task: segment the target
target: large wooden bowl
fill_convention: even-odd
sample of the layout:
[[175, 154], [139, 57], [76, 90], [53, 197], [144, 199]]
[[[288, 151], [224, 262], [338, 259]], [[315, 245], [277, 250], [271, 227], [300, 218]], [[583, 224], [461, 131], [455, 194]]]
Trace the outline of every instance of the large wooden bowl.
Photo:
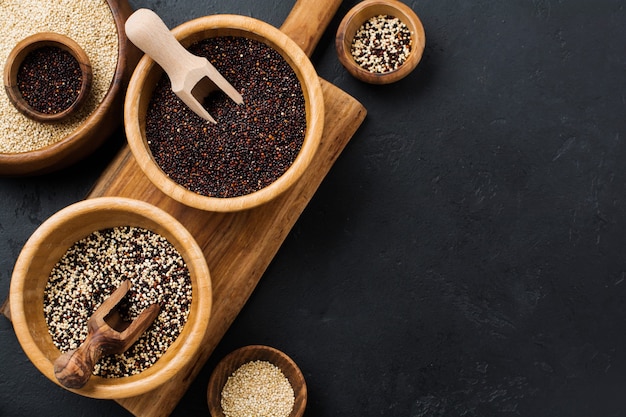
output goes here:
[[136, 396], [152, 390], [168, 380], [193, 359], [205, 334], [211, 313], [212, 295], [210, 275], [203, 253], [190, 233], [174, 218], [162, 210], [145, 202], [120, 197], [101, 197], [76, 203], [58, 212], [42, 224], [29, 239], [18, 257], [12, 277], [10, 289], [10, 308], [13, 325], [19, 342], [32, 363], [50, 380], [59, 385], [53, 370], [53, 363], [61, 353], [53, 343], [44, 317], [43, 306], [44, 289], [51, 271], [56, 263], [75, 242], [98, 230], [119, 226], [133, 226], [148, 229], [166, 238], [178, 251], [186, 262], [192, 281], [192, 302], [187, 322], [178, 338], [155, 364], [141, 373], [130, 377], [108, 378], [92, 376], [84, 387], [72, 391], [85, 396], [96, 398], [115, 399]]
[[125, 104], [125, 127], [128, 144], [139, 166], [153, 184], [170, 197], [186, 205], [203, 210], [225, 212], [239, 211], [257, 206], [271, 200], [292, 186], [307, 168], [317, 149], [322, 135], [324, 116], [324, 104], [320, 81], [313, 66], [304, 52], [290, 37], [271, 25], [250, 17], [234, 15], [212, 15], [189, 21], [173, 29], [172, 33], [183, 46], [187, 47], [194, 43], [211, 37], [226, 36], [246, 37], [263, 42], [281, 54], [294, 70], [300, 82], [305, 100], [307, 126], [304, 141], [300, 151], [294, 162], [281, 177], [268, 186], [250, 194], [229, 198], [220, 198], [204, 196], [191, 191], [177, 183], [166, 175], [154, 160], [148, 145], [145, 132], [146, 116], [148, 106], [156, 85], [163, 73], [162, 69], [148, 56], [144, 56], [138, 64], [129, 84]]
[[124, 29], [124, 24], [128, 16], [132, 13], [132, 9], [126, 0], [106, 0], [111, 9], [117, 30], [118, 46], [117, 63], [114, 75], [108, 91], [97, 106], [74, 131], [55, 143], [40, 149], [18, 153], [0, 153], [0, 176], [22, 176], [43, 174], [66, 167], [77, 162], [95, 151], [122, 124], [124, 92], [134, 68], [140, 56], [138, 49], [128, 41]]
[[207, 399], [210, 412], [212, 417], [226, 417], [221, 406], [221, 393], [229, 377], [241, 366], [251, 361], [267, 361], [280, 369], [291, 385], [294, 392], [294, 405], [289, 417], [301, 417], [304, 413], [307, 401], [307, 387], [303, 374], [295, 362], [283, 352], [272, 347], [261, 345], [250, 345], [238, 349], [232, 352], [220, 361], [214, 370], [210, 378], [207, 390]]

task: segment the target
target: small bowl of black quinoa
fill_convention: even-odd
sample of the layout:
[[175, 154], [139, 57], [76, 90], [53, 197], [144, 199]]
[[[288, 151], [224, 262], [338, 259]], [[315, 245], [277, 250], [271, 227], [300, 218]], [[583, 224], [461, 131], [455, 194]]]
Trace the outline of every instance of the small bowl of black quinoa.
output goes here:
[[171, 31], [179, 42], [195, 55], [206, 57], [243, 96], [244, 104], [238, 105], [221, 93], [213, 93], [203, 104], [218, 123], [213, 124], [198, 117], [172, 92], [169, 79], [159, 66], [146, 56], [140, 61], [130, 82], [125, 104], [125, 127], [129, 146], [139, 166], [155, 186], [172, 198], [186, 205], [204, 210], [226, 212], [248, 209], [270, 201], [294, 185], [305, 171], [317, 149], [322, 134], [324, 114], [323, 96], [319, 79], [307, 56], [289, 37], [273, 26], [249, 17], [232, 15], [211, 15], [187, 22]]
[[[127, 0], [103, 0], [81, 1], [11, 0], [0, 2], [0, 20], [2, 24], [2, 37], [0, 41], [0, 61], [4, 66], [4, 91], [0, 96], [0, 176], [8, 177], [42, 175], [70, 166], [91, 154], [110, 138], [122, 122], [124, 93], [133, 70], [140, 57], [139, 50], [127, 40], [123, 25], [133, 10]], [[49, 44], [28, 57], [30, 69], [22, 74], [21, 91], [11, 79], [14, 71], [20, 71], [11, 52], [20, 53], [24, 42], [49, 37], [51, 32], [56, 36], [51, 40], [60, 42]], [[88, 58], [92, 76], [89, 91], [75, 97], [76, 89], [87, 90], [88, 82], [82, 82], [78, 88], [79, 75], [73, 60], [67, 57], [72, 53], [62, 49], [69, 44], [65, 39], [70, 39], [82, 49]], [[74, 63], [61, 71], [46, 69], [48, 60], [52, 64]], [[29, 113], [31, 107], [46, 110], [38, 113]], [[23, 93], [32, 101], [30, 105], [24, 100]], [[85, 67], [86, 61], [81, 58], [76, 60]], [[12, 93], [18, 99], [10, 99]]]
[[130, 322], [152, 303], [160, 304], [159, 314], [151, 325], [127, 351], [121, 354], [105, 355], [97, 362], [92, 375], [85, 386], [71, 391], [92, 398], [117, 399], [140, 395], [154, 389], [190, 365], [205, 335], [209, 321], [212, 302], [211, 279], [203, 252], [188, 231], [174, 218], [160, 209], [147, 203], [127, 198], [103, 197], [78, 202], [63, 209], [46, 220], [26, 242], [17, 260], [11, 280], [10, 295], [11, 318], [18, 340], [30, 360], [49, 379], [61, 386], [54, 374], [54, 362], [63, 353], [78, 347], [87, 335], [87, 321], [102, 303], [125, 279], [130, 280], [131, 288], [117, 308], [124, 321]]
[[397, 0], [366, 0], [357, 4], [345, 15], [338, 28], [335, 40], [335, 44], [339, 60], [350, 74], [361, 81], [373, 84], [389, 84], [403, 79], [415, 69], [421, 59], [425, 45], [425, 36], [424, 29], [420, 20], [410, 7]]
[[30, 36], [18, 43], [9, 55], [5, 67], [5, 88], [10, 100], [19, 111], [28, 117], [40, 122], [57, 122], [65, 119], [79, 110], [86, 100], [91, 88], [92, 76], [91, 64], [85, 51], [72, 39], [64, 35], [51, 32], [42, 32]]

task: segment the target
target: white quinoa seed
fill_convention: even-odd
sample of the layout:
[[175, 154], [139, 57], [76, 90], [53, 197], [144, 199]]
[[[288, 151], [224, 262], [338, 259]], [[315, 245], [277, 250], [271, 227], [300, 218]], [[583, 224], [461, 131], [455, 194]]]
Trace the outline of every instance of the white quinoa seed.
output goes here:
[[4, 66], [10, 52], [20, 41], [29, 36], [40, 32], [49, 31], [66, 35], [78, 43], [88, 56], [92, 66], [93, 78], [90, 96], [82, 108], [68, 120], [61, 123], [42, 123], [32, 120], [18, 112], [9, 100], [6, 94], [0, 94], [0, 153], [18, 153], [36, 150], [58, 142], [71, 134], [86, 120], [102, 101], [109, 88], [114, 76], [118, 58], [118, 47], [117, 30], [111, 9], [105, 0], [0, 0], [0, 21], [2, 21], [2, 39], [0, 43], [0, 62]]
[[267, 361], [256, 360], [243, 364], [229, 377], [221, 393], [221, 407], [226, 417], [288, 417], [293, 408], [295, 400], [293, 389], [289, 381], [278, 367]]
[[116, 227], [95, 232], [74, 244], [54, 266], [44, 291], [44, 315], [54, 344], [62, 352], [77, 348], [88, 335], [87, 321], [95, 311], [125, 279], [130, 279], [132, 287], [118, 305], [118, 311], [124, 320], [131, 321], [150, 305], [157, 302], [161, 306], [158, 316], [148, 329], [129, 350], [121, 354], [103, 356], [94, 369], [94, 374], [104, 377], [122, 377], [137, 374], [154, 364], [177, 338], [187, 320], [192, 299], [191, 281], [187, 267], [183, 259], [173, 246], [163, 237], [148, 230], [135, 227]]

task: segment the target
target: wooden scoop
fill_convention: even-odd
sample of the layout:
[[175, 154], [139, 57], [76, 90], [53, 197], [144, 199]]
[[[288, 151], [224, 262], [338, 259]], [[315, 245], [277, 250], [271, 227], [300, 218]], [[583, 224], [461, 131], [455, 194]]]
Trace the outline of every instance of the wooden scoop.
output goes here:
[[207, 59], [191, 54], [180, 44], [157, 14], [148, 9], [139, 9], [128, 18], [125, 25], [126, 36], [137, 46], [161, 66], [169, 76], [173, 92], [193, 111], [202, 118], [216, 124], [214, 119], [201, 104], [206, 96], [217, 89], [221, 90], [229, 97], [238, 104], [243, 104], [243, 99], [241, 95], [217, 70]]
[[94, 366], [103, 355], [122, 353], [128, 349], [144, 332], [151, 324], [159, 313], [160, 308], [159, 304], [152, 304], [147, 308], [132, 322], [124, 322], [115, 308], [131, 287], [130, 280], [125, 280], [102, 304], [94, 313], [88, 321], [88, 334], [86, 339], [77, 349], [63, 353], [54, 363], [54, 372], [57, 379], [64, 387], [75, 389], [83, 387], [88, 381], [93, 372]]

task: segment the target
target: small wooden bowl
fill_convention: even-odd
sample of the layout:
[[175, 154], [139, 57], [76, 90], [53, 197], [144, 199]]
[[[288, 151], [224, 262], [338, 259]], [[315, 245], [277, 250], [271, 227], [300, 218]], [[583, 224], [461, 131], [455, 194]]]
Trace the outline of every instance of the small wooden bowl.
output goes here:
[[36, 230], [26, 243], [17, 260], [11, 280], [10, 293], [10, 309], [13, 326], [19, 342], [32, 363], [50, 380], [61, 386], [54, 375], [53, 363], [62, 354], [53, 343], [43, 312], [44, 290], [51, 271], [57, 262], [75, 242], [98, 230], [119, 226], [135, 226], [150, 230], [166, 238], [178, 251], [186, 262], [192, 281], [192, 303], [186, 324], [178, 338], [155, 364], [141, 373], [130, 377], [108, 378], [92, 376], [83, 388], [69, 390], [88, 397], [107, 399], [115, 399], [137, 396], [152, 390], [168, 380], [192, 361], [205, 334], [209, 321], [212, 302], [211, 282], [208, 267], [202, 251], [190, 233], [173, 217], [162, 210], [145, 202], [119, 197], [102, 197], [82, 201], [67, 207], [53, 215]]
[[124, 93], [133, 70], [140, 57], [140, 51], [129, 42], [124, 32], [124, 23], [133, 10], [126, 0], [106, 0], [111, 10], [117, 31], [118, 49], [116, 68], [109, 89], [97, 106], [76, 129], [57, 142], [45, 147], [27, 152], [13, 153], [0, 153], [0, 176], [9, 177], [41, 175], [67, 167], [90, 155], [104, 143], [122, 123]]
[[252, 208], [270, 201], [291, 187], [305, 171], [317, 150], [322, 135], [324, 119], [324, 99], [319, 78], [313, 66], [301, 48], [288, 36], [276, 28], [259, 20], [245, 16], [231, 15], [211, 15], [192, 20], [173, 29], [172, 33], [183, 46], [187, 47], [196, 42], [213, 37], [222, 36], [246, 37], [266, 44], [281, 54], [294, 70], [301, 84], [305, 100], [306, 124], [305, 138], [299, 153], [292, 165], [273, 183], [251, 194], [228, 198], [209, 197], [193, 192], [179, 184], [166, 175], [153, 158], [145, 133], [147, 109], [157, 83], [164, 72], [149, 56], [144, 56], [138, 64], [129, 84], [124, 109], [124, 123], [129, 147], [140, 168], [151, 182], [165, 194], [182, 204], [202, 210], [220, 212], [232, 212]]
[[[91, 64], [85, 51], [72, 39], [64, 35], [51, 32], [42, 32], [29, 36], [18, 43], [10, 53], [5, 64], [4, 75], [4, 86], [10, 101], [21, 113], [39, 122], [57, 122], [66, 119], [77, 111], [84, 103], [87, 98], [91, 88], [92, 78]], [[47, 46], [59, 48], [70, 53], [79, 64], [81, 72], [81, 87], [78, 95], [74, 102], [66, 109], [57, 113], [43, 113], [31, 107], [22, 95], [17, 80], [20, 67], [25, 59], [31, 52]]]
[[[340, 23], [336, 36], [335, 44], [339, 60], [349, 73], [356, 78], [364, 82], [374, 84], [387, 84], [395, 82], [405, 77], [415, 69], [421, 59], [425, 45], [425, 34], [423, 26], [420, 20], [410, 7], [396, 0], [366, 0], [359, 3], [348, 12]], [[395, 17], [407, 25], [412, 35], [412, 46], [411, 51], [404, 64], [396, 70], [383, 73], [370, 72], [359, 65], [354, 59], [351, 52], [352, 42], [358, 30], [368, 19], [380, 15], [387, 15]]]
[[232, 352], [220, 361], [214, 370], [210, 378], [207, 391], [207, 397], [209, 409], [212, 417], [226, 417], [221, 406], [221, 393], [229, 377], [241, 366], [249, 362], [258, 360], [269, 362], [278, 367], [289, 381], [294, 392], [295, 399], [293, 408], [289, 417], [301, 417], [306, 407], [307, 397], [307, 389], [303, 374], [293, 360], [284, 353], [274, 348], [260, 345], [253, 345], [240, 348]]

